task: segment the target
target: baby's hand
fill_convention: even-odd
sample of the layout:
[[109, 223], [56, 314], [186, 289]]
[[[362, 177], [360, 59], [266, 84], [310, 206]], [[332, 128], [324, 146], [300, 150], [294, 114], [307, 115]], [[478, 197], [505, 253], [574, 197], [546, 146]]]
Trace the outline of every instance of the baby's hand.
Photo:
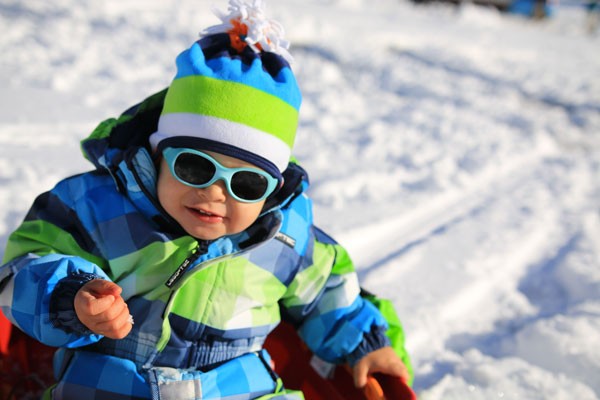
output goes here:
[[361, 388], [366, 385], [368, 375], [379, 372], [388, 375], [400, 377], [405, 382], [409, 382], [409, 374], [404, 364], [392, 348], [388, 346], [369, 353], [359, 360], [353, 368], [353, 374], [355, 386]]
[[76, 294], [74, 302], [75, 311], [80, 321], [89, 329], [95, 333], [114, 339], [122, 339], [131, 331], [133, 322], [130, 315], [128, 307], [124, 300], [120, 295], [122, 289], [114, 283], [106, 280], [98, 279], [94, 279], [85, 284]]

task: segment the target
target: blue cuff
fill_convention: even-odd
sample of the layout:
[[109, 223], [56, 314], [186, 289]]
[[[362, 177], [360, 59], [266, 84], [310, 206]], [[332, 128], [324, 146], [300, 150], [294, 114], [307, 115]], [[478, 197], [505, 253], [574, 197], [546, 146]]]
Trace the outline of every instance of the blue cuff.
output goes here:
[[387, 328], [384, 326], [378, 326], [376, 325], [372, 327], [370, 332], [364, 334], [362, 341], [356, 349], [346, 357], [348, 364], [352, 367], [363, 357], [369, 353], [384, 347], [392, 345], [389, 339], [385, 334]]
[[79, 289], [88, 282], [95, 279], [103, 279], [103, 277], [90, 273], [76, 273], [68, 276], [60, 280], [56, 285], [51, 295], [49, 307], [49, 317], [54, 327], [59, 328], [68, 333], [75, 333], [83, 335], [88, 335], [94, 333], [81, 323], [76, 314], [74, 307], [74, 298]]

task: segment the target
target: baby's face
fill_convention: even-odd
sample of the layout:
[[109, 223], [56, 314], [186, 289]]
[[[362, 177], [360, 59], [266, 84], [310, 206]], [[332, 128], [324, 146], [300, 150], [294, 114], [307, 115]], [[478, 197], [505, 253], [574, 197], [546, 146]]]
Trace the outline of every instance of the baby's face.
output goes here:
[[[238, 201], [229, 194], [223, 181], [219, 180], [205, 188], [195, 188], [179, 182], [172, 174], [166, 162], [163, 157], [160, 165], [157, 186], [157, 191], [159, 202], [169, 215], [177, 221], [189, 235], [199, 239], [212, 240], [227, 235], [235, 234], [241, 232], [250, 226], [258, 217], [262, 210], [265, 200], [253, 203], [247, 203]], [[208, 154], [224, 166], [229, 168], [250, 167], [257, 167], [244, 161], [216, 153], [207, 151], [204, 153]]]

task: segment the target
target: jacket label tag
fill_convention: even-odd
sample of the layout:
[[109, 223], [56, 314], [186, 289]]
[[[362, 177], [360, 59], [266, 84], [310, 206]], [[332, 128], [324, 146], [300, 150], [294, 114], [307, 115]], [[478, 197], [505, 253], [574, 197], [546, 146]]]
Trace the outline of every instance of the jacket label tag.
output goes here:
[[295, 239], [281, 232], [279, 232], [273, 237], [276, 239], [287, 245], [292, 248], [294, 248], [296, 243]]

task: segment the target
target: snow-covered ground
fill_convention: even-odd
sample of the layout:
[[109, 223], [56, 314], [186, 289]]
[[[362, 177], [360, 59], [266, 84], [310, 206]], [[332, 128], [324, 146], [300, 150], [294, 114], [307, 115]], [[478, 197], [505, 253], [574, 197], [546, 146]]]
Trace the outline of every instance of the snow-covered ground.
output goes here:
[[[393, 299], [406, 330], [416, 372], [415, 387], [421, 399], [600, 399], [600, 34], [587, 34], [583, 8], [559, 6], [550, 20], [535, 22], [467, 4], [457, 9], [437, 4], [420, 7], [398, 0], [270, 0], [270, 14], [285, 25], [304, 97], [296, 155], [311, 174], [317, 221], [352, 252], [365, 288]], [[34, 198], [61, 178], [91, 168], [79, 154], [79, 143], [102, 119], [116, 115], [135, 102], [168, 85], [174, 73], [174, 56], [197, 38], [198, 31], [217, 22], [209, 7], [226, 8], [225, 0], [146, 1], [142, 0], [0, 0], [0, 244], [19, 223]]]

